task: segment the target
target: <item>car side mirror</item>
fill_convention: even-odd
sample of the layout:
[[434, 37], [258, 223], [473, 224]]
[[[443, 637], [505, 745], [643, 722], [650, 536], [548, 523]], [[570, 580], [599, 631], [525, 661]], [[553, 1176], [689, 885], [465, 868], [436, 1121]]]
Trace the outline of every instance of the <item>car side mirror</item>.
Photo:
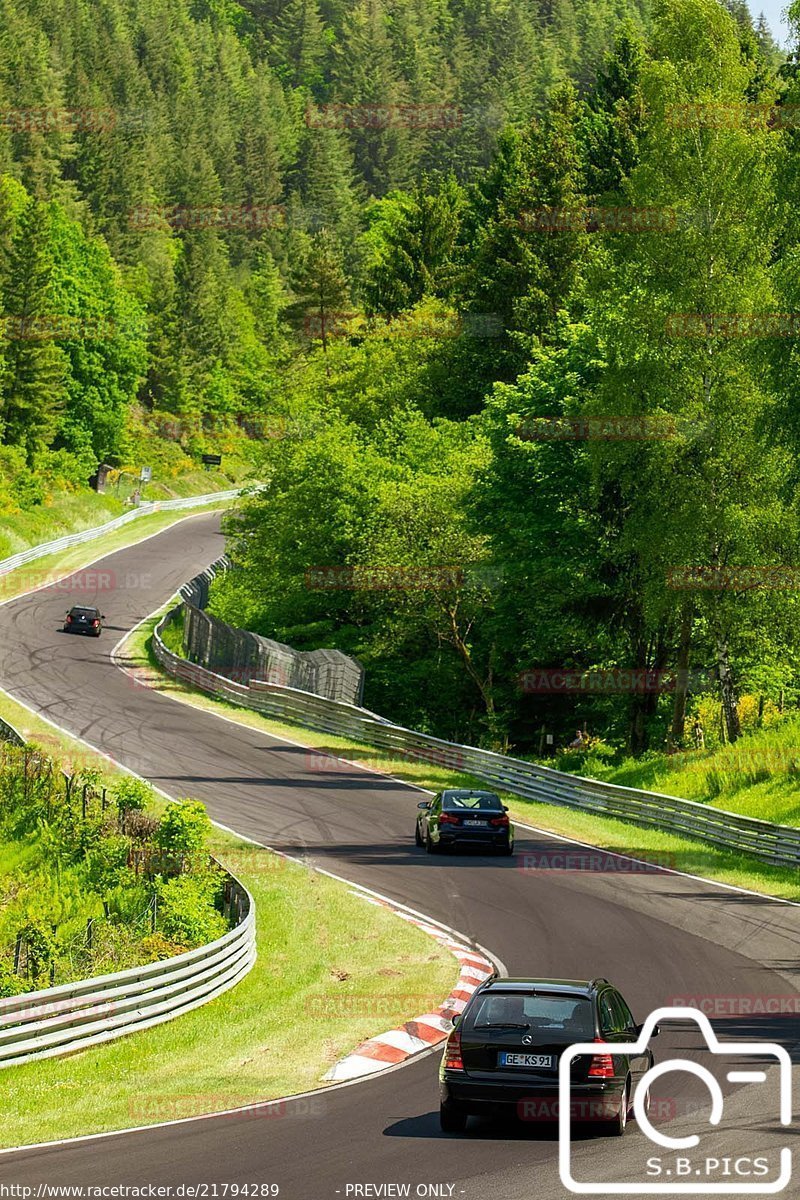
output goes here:
[[428, 801], [418, 802], [418, 809], [425, 810], [429, 809], [430, 805]]
[[503, 810], [504, 812], [508, 812], [509, 811], [508, 806], [503, 805]]
[[[644, 1024], [638, 1024], [633, 1027], [635, 1034], [638, 1038], [640, 1036], [644, 1028]], [[654, 1037], [658, 1036], [660, 1032], [660, 1028], [658, 1024], [655, 1024], [651, 1032], [651, 1036]]]
[[106, 615], [105, 614], [101, 614], [101, 619], [105, 620], [106, 619]]

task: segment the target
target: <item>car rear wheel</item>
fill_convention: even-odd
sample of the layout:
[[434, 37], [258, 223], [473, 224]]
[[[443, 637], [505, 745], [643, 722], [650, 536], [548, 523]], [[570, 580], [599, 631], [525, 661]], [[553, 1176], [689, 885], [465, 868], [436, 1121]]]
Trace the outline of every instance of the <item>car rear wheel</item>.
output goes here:
[[442, 1131], [446, 1133], [458, 1133], [465, 1131], [467, 1120], [467, 1113], [461, 1108], [451, 1102], [442, 1102], [440, 1105], [440, 1126]]
[[440, 846], [432, 841], [430, 834], [428, 831], [425, 841], [425, 844], [428, 854], [434, 854], [439, 852]]
[[424, 843], [420, 830], [418, 822], [415, 826], [415, 843], [418, 847], [422, 847]]
[[504, 856], [511, 856], [513, 853], [513, 843], [507, 843], [502, 845], [499, 849], [499, 853]]
[[612, 1120], [602, 1122], [602, 1131], [607, 1136], [622, 1136], [626, 1130], [630, 1101], [630, 1080], [626, 1081], [620, 1103], [619, 1112]]

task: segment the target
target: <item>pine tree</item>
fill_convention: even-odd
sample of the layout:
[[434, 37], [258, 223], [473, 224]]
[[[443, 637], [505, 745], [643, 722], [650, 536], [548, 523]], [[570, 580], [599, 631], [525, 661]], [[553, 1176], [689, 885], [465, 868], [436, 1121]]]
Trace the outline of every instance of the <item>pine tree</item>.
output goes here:
[[345, 134], [334, 128], [318, 127], [311, 121], [301, 135], [297, 166], [289, 178], [290, 186], [299, 193], [303, 209], [297, 216], [306, 232], [313, 232], [325, 227], [335, 231], [343, 246], [348, 246], [353, 253], [359, 224], [357, 191], [355, 185], [351, 154]]
[[55, 340], [59, 333], [50, 295], [50, 284], [53, 266], [49, 235], [50, 225], [48, 207], [41, 202], [32, 199], [20, 216], [11, 246], [8, 275], [4, 291], [5, 345], [0, 393], [3, 436], [6, 443], [23, 448], [29, 465], [33, 466], [38, 452], [48, 443], [57, 425], [59, 413], [64, 404], [65, 356]]
[[471, 244], [467, 248], [463, 286], [471, 311], [499, 315], [507, 331], [545, 337], [574, 285], [586, 242], [581, 221], [583, 205], [581, 163], [576, 134], [578, 107], [573, 87], [567, 83], [556, 89], [544, 118], [522, 132], [508, 131], [502, 139], [495, 162], [475, 189], [472, 214], [466, 224], [472, 228]]
[[344, 306], [349, 302], [349, 286], [345, 271], [341, 247], [336, 236], [325, 228], [305, 240], [305, 245], [294, 280], [294, 288], [297, 298], [293, 311], [306, 317], [308, 321], [307, 329], [311, 336], [321, 338], [323, 351], [327, 353], [331, 326], [342, 319]]
[[251, 309], [254, 315], [258, 335], [271, 350], [276, 351], [280, 349], [282, 340], [279, 325], [282, 313], [287, 304], [287, 300], [283, 290], [281, 276], [274, 259], [266, 244], [262, 243], [257, 252], [248, 285], [248, 296]]
[[422, 177], [410, 195], [404, 194], [378, 202], [371, 238], [374, 248], [374, 259], [368, 272], [364, 287], [368, 310], [389, 315], [414, 306], [425, 296], [444, 295], [449, 289], [454, 271], [452, 260], [459, 231], [463, 193], [454, 178], [444, 181], [437, 189], [431, 189], [429, 179]]
[[305, 88], [314, 95], [319, 95], [323, 88], [325, 77], [323, 65], [328, 50], [325, 29], [316, 0], [289, 0], [278, 19], [274, 37], [273, 58], [278, 65], [280, 75], [294, 88]]
[[356, 163], [369, 193], [380, 197], [393, 187], [408, 185], [413, 171], [414, 120], [404, 117], [403, 105], [414, 99], [396, 69], [394, 51], [389, 33], [389, 19], [382, 0], [360, 0], [346, 18], [340, 42], [336, 47], [332, 72], [334, 101], [344, 106]]
[[641, 92], [641, 74], [645, 56], [643, 38], [631, 23], [625, 23], [618, 32], [613, 50], [605, 58], [581, 123], [580, 133], [586, 166], [586, 192], [593, 200], [610, 202], [619, 190], [622, 181], [635, 167], [639, 154], [639, 143], [644, 129], [644, 104]]

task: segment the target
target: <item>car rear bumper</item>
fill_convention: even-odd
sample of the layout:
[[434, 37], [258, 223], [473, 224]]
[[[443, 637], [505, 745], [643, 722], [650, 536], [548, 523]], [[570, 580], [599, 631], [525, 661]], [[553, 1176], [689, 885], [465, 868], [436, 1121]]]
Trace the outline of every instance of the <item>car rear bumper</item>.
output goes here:
[[[551, 1123], [559, 1120], [559, 1099], [557, 1082], [534, 1082], [473, 1080], [463, 1076], [459, 1077], [447, 1074], [440, 1082], [440, 1097], [442, 1101], [457, 1105], [472, 1113], [514, 1112], [521, 1121]], [[624, 1079], [574, 1084], [570, 1090], [570, 1115], [573, 1122], [611, 1120], [618, 1115], [624, 1089]]]
[[439, 844], [443, 847], [458, 845], [478, 845], [507, 846], [509, 842], [509, 835], [507, 831], [483, 830], [461, 830], [453, 833], [440, 833]]

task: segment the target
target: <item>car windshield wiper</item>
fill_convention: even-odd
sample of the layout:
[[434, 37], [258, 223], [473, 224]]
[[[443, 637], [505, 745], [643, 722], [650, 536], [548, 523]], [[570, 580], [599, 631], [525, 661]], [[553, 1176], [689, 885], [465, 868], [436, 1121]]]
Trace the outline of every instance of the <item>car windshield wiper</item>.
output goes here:
[[492, 1021], [492, 1025], [475, 1025], [476, 1030], [529, 1030], [530, 1025], [522, 1025], [517, 1021]]

